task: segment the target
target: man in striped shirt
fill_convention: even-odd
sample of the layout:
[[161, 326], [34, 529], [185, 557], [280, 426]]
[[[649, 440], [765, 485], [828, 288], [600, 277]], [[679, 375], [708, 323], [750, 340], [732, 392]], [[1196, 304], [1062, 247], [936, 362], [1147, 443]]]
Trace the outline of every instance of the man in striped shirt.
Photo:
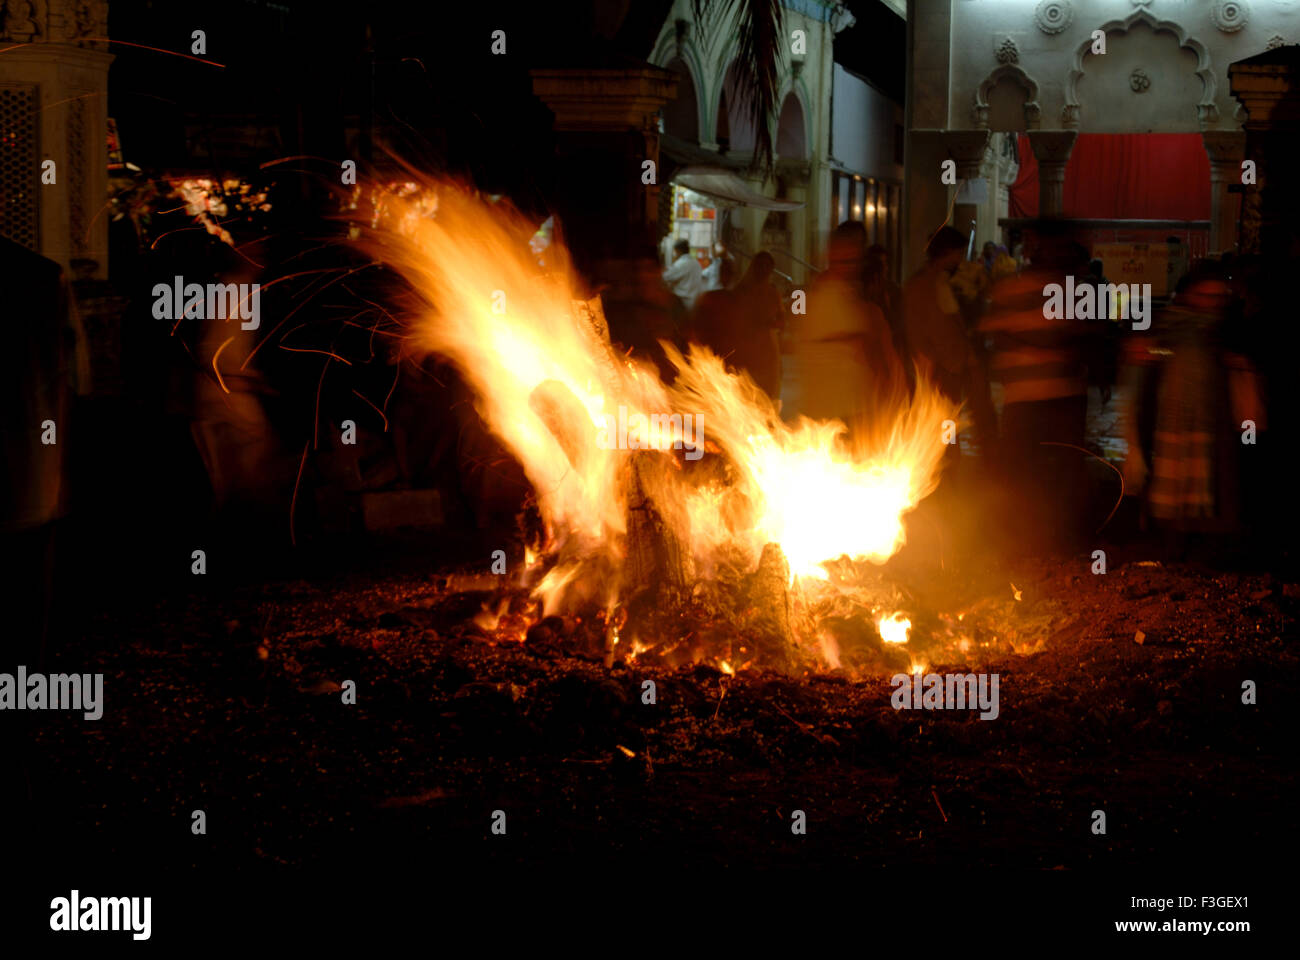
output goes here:
[[1002, 451], [1025, 512], [1018, 514], [1030, 522], [1024, 535], [1036, 549], [1071, 546], [1082, 507], [1084, 466], [1082, 449], [1086, 414], [1086, 376], [1082, 347], [1090, 328], [1069, 309], [1063, 319], [1046, 309], [1048, 285], [1062, 284], [1069, 273], [1082, 280], [1088, 273], [1087, 250], [1048, 232], [1025, 273], [1001, 279], [991, 290], [991, 308], [979, 328], [992, 341], [992, 378], [1003, 384]]

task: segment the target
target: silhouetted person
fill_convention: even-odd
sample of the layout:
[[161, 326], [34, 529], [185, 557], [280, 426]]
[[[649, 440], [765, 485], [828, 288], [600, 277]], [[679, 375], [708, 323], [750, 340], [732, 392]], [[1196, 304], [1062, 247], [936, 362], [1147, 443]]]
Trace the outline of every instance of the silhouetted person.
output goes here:
[[[1088, 385], [1097, 388], [1103, 405], [1109, 402], [1113, 386], [1116, 381], [1118, 364], [1118, 322], [1099, 308], [1097, 317], [1088, 323], [1092, 329], [1088, 338], [1085, 359], [1088, 370]], [[1099, 259], [1091, 259], [1086, 279], [1076, 281], [1076, 289], [1084, 283], [1094, 287], [1097, 304], [1105, 303], [1102, 293], [1108, 282], [1103, 273], [1103, 262]]]
[[679, 333], [686, 328], [688, 318], [695, 305], [698, 298], [705, 289], [702, 269], [699, 263], [690, 253], [690, 244], [685, 240], [678, 240], [674, 245], [674, 261], [663, 273], [663, 280], [674, 296], [673, 317], [674, 327]]
[[770, 282], [775, 269], [774, 260], [768, 252], [760, 252], [754, 258], [746, 274], [733, 290], [711, 291], [701, 296], [693, 320], [694, 338], [727, 361], [728, 366], [739, 372], [746, 372], [762, 390], [774, 399], [779, 398], [781, 381], [780, 333], [784, 324], [784, 312], [780, 296]]
[[958, 264], [964, 261], [967, 238], [951, 227], [943, 226], [927, 245], [927, 262], [907, 283], [903, 290], [906, 339], [911, 359], [920, 375], [929, 379], [946, 397], [955, 402], [966, 402], [974, 418], [977, 432], [983, 445], [990, 448], [996, 441], [997, 427], [983, 366], [968, 334], [960, 308], [949, 281]]
[[722, 243], [716, 243], [713, 248], [713, 256], [708, 266], [703, 270], [704, 290], [709, 291], [726, 290], [731, 288], [735, 282], [735, 262], [733, 257]]
[[866, 299], [862, 281], [866, 248], [864, 228], [860, 222], [847, 221], [832, 234], [828, 269], [816, 279], [809, 291], [806, 316], [792, 316], [794, 359], [798, 383], [798, 412], [815, 419], [839, 419], [850, 425], [879, 423], [891, 414], [887, 412], [905, 393], [906, 383], [887, 320], [880, 307]]
[[892, 280], [887, 250], [881, 244], [874, 244], [868, 248], [865, 259], [864, 280], [864, 292], [866, 299], [880, 308], [890, 328], [895, 349], [907, 375], [909, 392], [912, 386], [912, 369], [907, 348], [904, 320], [902, 288]]
[[998, 249], [996, 244], [992, 241], [986, 241], [982, 247], [981, 258], [981, 262], [987, 271], [991, 273], [998, 254]]
[[5, 292], [7, 314], [16, 321], [7, 325], [4, 349], [0, 351], [0, 431], [4, 463], [0, 485], [0, 537], [4, 545], [6, 592], [11, 592], [5, 608], [9, 641], [7, 659], [34, 669], [43, 661], [54, 598], [55, 535], [57, 522], [69, 512], [68, 450], [74, 436], [69, 417], [73, 396], [88, 390], [89, 368], [84, 341], [59, 264], [9, 240], [0, 237], [0, 286]]
[[1047, 309], [1045, 289], [1050, 283], [1064, 286], [1067, 275], [1084, 276], [1087, 253], [1055, 232], [1048, 232], [1034, 251], [1032, 265], [1019, 275], [1003, 278], [991, 291], [992, 308], [980, 328], [992, 341], [992, 377], [1003, 384], [1001, 459], [1019, 499], [1012, 517], [1019, 542], [1040, 550], [1072, 547], [1080, 526], [1085, 473], [1083, 446], [1086, 410], [1086, 381], [1081, 344], [1087, 331], [1085, 321], [1073, 318], [1073, 304], [1067, 304], [1062, 318]]
[[[1252, 365], [1243, 355], [1224, 350], [1223, 338], [1234, 294], [1219, 265], [1205, 261], [1184, 278], [1171, 304], [1160, 312], [1152, 326], [1153, 335], [1134, 342], [1130, 361], [1154, 371], [1154, 429], [1148, 439], [1131, 426], [1129, 455], [1125, 465], [1126, 487], [1145, 492], [1148, 515], [1175, 540], [1192, 533], [1236, 533], [1239, 517], [1237, 456], [1242, 446], [1242, 420], [1250, 420], [1258, 431], [1265, 428], [1264, 411]], [[1130, 423], [1139, 424], [1145, 411], [1135, 410]]]

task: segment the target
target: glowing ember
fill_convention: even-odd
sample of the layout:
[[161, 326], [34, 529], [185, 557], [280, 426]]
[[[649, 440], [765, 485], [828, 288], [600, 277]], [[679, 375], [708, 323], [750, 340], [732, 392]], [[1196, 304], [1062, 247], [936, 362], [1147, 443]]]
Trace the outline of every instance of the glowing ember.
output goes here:
[[910, 619], [904, 618], [901, 613], [896, 613], [891, 617], [882, 617], [877, 624], [882, 639], [885, 643], [896, 644], [904, 644], [908, 642], [911, 625]]
[[247, 182], [235, 179], [217, 180], [209, 178], [188, 178], [170, 182], [171, 190], [168, 196], [182, 199], [187, 213], [210, 234], [229, 245], [234, 246], [232, 235], [221, 225], [225, 219], [249, 218], [253, 215], [271, 210], [267, 191], [257, 189]]
[[833, 669], [838, 669], [841, 665], [839, 646], [835, 639], [830, 633], [822, 632], [818, 637], [820, 652], [823, 660]]

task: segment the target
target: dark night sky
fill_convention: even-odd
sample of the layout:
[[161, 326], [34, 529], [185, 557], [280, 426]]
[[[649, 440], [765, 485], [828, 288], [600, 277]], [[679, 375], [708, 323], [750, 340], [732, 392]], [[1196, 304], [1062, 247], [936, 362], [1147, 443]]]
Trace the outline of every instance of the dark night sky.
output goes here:
[[[649, 47], [642, 35], [652, 36], [669, 5], [661, 0], [637, 4], [614, 42], [592, 38], [600, 31], [585, 4], [456, 5], [377, 2], [350, 4], [221, 0], [198, 9], [136, 0], [119, 0], [111, 6], [110, 35], [117, 39], [189, 53], [193, 29], [207, 32], [207, 58], [225, 64], [224, 70], [119, 44], [110, 82], [111, 112], [118, 120], [129, 158], [157, 165], [180, 165], [211, 153], [215, 165], [239, 168], [285, 153], [343, 154], [344, 117], [361, 117], [373, 82], [376, 125], [395, 131], [403, 151], [419, 161], [450, 165], [493, 181], [524, 164], [537, 148], [549, 154], [549, 144], [542, 141], [550, 116], [531, 95], [529, 67], [609, 59], [625, 48]], [[507, 56], [494, 56], [489, 49], [493, 29], [507, 32]], [[373, 49], [375, 65], [372, 79], [366, 47]]]
[[[513, 193], [523, 201], [544, 190], [551, 148], [549, 112], [532, 96], [528, 70], [536, 66], [613, 65], [644, 57], [671, 5], [669, 0], [635, 0], [619, 24], [619, 0], [571, 0], [542, 4], [423, 4], [377, 0], [362, 5], [294, 0], [221, 0], [198, 7], [144, 0], [116, 0], [110, 7], [110, 35], [115, 39], [188, 53], [193, 29], [207, 31], [207, 58], [225, 65], [224, 69], [122, 45], [112, 47], [117, 58], [110, 76], [110, 112], [118, 121], [128, 159], [150, 168], [248, 170], [271, 158], [301, 153], [332, 157], [353, 155], [343, 135], [373, 101], [375, 126], [415, 163], [467, 175], [487, 189]], [[903, 22], [876, 0], [850, 3], [859, 23], [838, 36], [835, 59], [901, 100], [903, 84]], [[506, 30], [507, 56], [490, 52], [492, 30]], [[366, 48], [373, 49], [375, 65], [372, 78]]]
[[901, 104], [904, 99], [906, 70], [906, 26], [904, 21], [878, 0], [849, 0], [845, 4], [856, 18], [856, 24], [837, 35], [835, 43], [835, 60], [847, 69], [869, 80], [883, 92]]

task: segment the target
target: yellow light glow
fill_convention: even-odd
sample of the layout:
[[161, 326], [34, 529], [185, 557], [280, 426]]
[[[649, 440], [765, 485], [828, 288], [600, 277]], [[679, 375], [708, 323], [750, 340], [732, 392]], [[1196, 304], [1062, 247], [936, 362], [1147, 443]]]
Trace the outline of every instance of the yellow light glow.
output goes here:
[[900, 613], [896, 613], [889, 617], [883, 617], [876, 623], [883, 641], [892, 644], [904, 644], [908, 642], [911, 625], [911, 621]]

